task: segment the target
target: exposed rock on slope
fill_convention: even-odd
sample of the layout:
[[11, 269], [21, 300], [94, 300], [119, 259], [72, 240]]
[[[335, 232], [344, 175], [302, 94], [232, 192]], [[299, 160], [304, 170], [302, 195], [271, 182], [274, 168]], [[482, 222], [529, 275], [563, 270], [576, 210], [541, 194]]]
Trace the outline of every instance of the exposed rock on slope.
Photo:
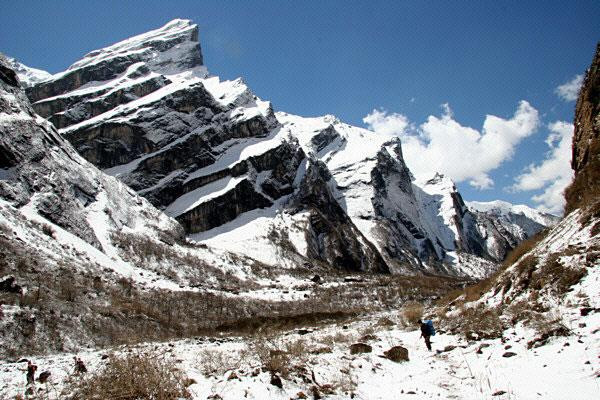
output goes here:
[[0, 102], [0, 124], [2, 131], [0, 138], [0, 195], [2, 200], [25, 213], [38, 214], [99, 249], [108, 246], [107, 228], [159, 231], [172, 236], [180, 236], [182, 232], [176, 223], [157, 210], [122, 183], [105, 175], [79, 156], [68, 143], [56, 131], [54, 127], [34, 112], [24, 94], [14, 80], [10, 79], [11, 70], [4, 59], [3, 63]]
[[342, 123], [333, 117], [303, 118], [273, 111], [270, 104], [257, 98], [241, 80], [225, 81], [209, 76], [202, 62], [197, 26], [186, 20], [174, 20], [163, 27], [91, 53], [65, 71], [27, 90], [36, 111], [59, 127], [61, 132], [85, 158], [124, 182], [182, 224], [189, 235], [212, 246], [240, 252], [270, 264], [298, 264], [322, 262], [347, 270], [408, 272], [423, 271], [484, 277], [520, 238], [488, 219], [468, 211], [451, 181], [438, 177], [426, 183], [414, 183], [403, 159], [399, 141]]
[[572, 167], [575, 172], [575, 177], [573, 182], [565, 192], [566, 202], [566, 213], [576, 208], [588, 206], [597, 201], [600, 196], [600, 43], [599, 43], [592, 63], [586, 74], [577, 102], [574, 123], [575, 130], [573, 138]]

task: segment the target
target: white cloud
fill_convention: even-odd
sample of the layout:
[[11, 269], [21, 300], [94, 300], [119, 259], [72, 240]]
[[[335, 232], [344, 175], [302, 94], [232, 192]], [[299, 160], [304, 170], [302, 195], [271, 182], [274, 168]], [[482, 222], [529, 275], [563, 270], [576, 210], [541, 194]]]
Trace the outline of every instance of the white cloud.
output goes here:
[[510, 189], [517, 191], [544, 190], [541, 194], [533, 196], [532, 200], [539, 204], [538, 209], [549, 212], [562, 214], [564, 203], [563, 191], [573, 178], [573, 172], [570, 165], [571, 157], [571, 144], [573, 132], [573, 125], [567, 122], [562, 121], [558, 121], [547, 125], [551, 132], [546, 139], [546, 143], [550, 149], [547, 153], [545, 159], [538, 165], [531, 164], [526, 168], [524, 173], [515, 178], [515, 183]]
[[379, 134], [382, 134], [388, 136], [398, 136], [410, 127], [410, 123], [407, 117], [401, 114], [393, 113], [389, 115], [386, 111], [378, 110], [373, 110], [372, 112], [363, 118], [363, 122], [369, 126], [374, 131]]
[[583, 81], [583, 75], [576, 75], [573, 79], [559, 86], [555, 89], [555, 93], [561, 98], [566, 101], [573, 101], [577, 100], [578, 94]]
[[505, 161], [511, 158], [518, 143], [536, 130], [539, 123], [538, 111], [525, 101], [521, 101], [512, 119], [505, 119], [490, 115], [485, 118], [482, 131], [463, 126], [454, 120], [450, 107], [446, 104], [442, 105], [444, 112], [440, 117], [429, 116], [426, 122], [415, 128], [404, 115], [377, 110], [366, 116], [363, 120], [376, 133], [401, 136], [404, 156], [407, 164], [416, 177], [426, 177], [435, 172], [441, 172], [458, 182], [467, 181], [473, 186], [482, 189], [492, 187], [494, 182], [487, 174], [497, 168]]

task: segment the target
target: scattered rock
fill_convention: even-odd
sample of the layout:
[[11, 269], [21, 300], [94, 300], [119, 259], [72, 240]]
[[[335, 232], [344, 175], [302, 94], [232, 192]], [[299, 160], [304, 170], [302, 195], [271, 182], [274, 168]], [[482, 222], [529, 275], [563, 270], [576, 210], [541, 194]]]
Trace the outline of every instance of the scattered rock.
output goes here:
[[51, 374], [49, 371], [45, 371], [41, 373], [40, 374], [38, 378], [38, 382], [42, 383], [42, 384], [47, 382], [47, 381], [51, 375]]
[[312, 279], [311, 277], [311, 281], [318, 284], [319, 282], [320, 284], [322, 280], [320, 276], [318, 275], [314, 275]]
[[386, 326], [390, 327], [395, 325], [395, 323], [390, 319], [386, 317], [384, 317], [380, 319], [379, 318], [378, 325], [382, 326]]
[[495, 392], [491, 395], [494, 396], [499, 396], [505, 394], [506, 394], [506, 392], [502, 390], [500, 390]]
[[511, 357], [518, 355], [517, 354], [513, 352], [505, 352], [502, 357], [508, 358]]
[[195, 379], [191, 378], [186, 378], [184, 381], [184, 386], [187, 387], [191, 386], [192, 385], [197, 383], [197, 381]]
[[407, 349], [401, 346], [394, 346], [389, 350], [385, 352], [384, 353], [385, 357], [390, 360], [396, 362], [409, 361], [409, 357]]
[[591, 313], [594, 312], [598, 311], [598, 309], [591, 307], [584, 307], [580, 309], [580, 312], [581, 316], [586, 316]]
[[483, 353], [482, 349], [489, 347], [490, 347], [490, 344], [488, 343], [482, 343], [478, 348], [476, 352], [477, 354], [481, 354]]
[[372, 334], [365, 334], [367, 335], [363, 335], [359, 340], [362, 342], [377, 340], [378, 339], [377, 336], [376, 336]]
[[310, 354], [319, 354], [330, 353], [333, 351], [331, 347], [328, 347], [327, 346], [323, 347], [316, 348], [310, 352], [312, 353]]
[[2, 291], [12, 293], [22, 293], [23, 288], [20, 285], [16, 284], [16, 280], [14, 276], [11, 275], [0, 278], [0, 291]]
[[448, 352], [453, 350], [457, 347], [453, 345], [449, 345], [447, 346], [443, 349], [443, 352]]
[[283, 388], [283, 384], [281, 379], [278, 375], [274, 374], [271, 375], [270, 384], [275, 386], [281, 389]]
[[299, 329], [295, 332], [300, 335], [305, 335], [312, 332], [312, 331], [305, 329]]
[[355, 343], [350, 346], [350, 352], [351, 354], [370, 353], [372, 352], [372, 348], [370, 345], [363, 343]]
[[229, 381], [236, 379], [240, 380], [235, 371], [233, 371], [228, 375], [230, 376], [227, 376], [226, 380]]
[[313, 397], [314, 400], [319, 400], [322, 398], [320, 394], [320, 392], [317, 386], [313, 386], [312, 385], [311, 390]]
[[528, 342], [527, 347], [528, 349], [540, 347], [548, 343], [549, 339], [552, 337], [564, 336], [568, 336], [570, 332], [569, 329], [562, 325], [559, 325], [554, 328], [545, 332], [540, 336]]
[[307, 399], [307, 395], [303, 392], [298, 392], [296, 396], [298, 400], [299, 399]]

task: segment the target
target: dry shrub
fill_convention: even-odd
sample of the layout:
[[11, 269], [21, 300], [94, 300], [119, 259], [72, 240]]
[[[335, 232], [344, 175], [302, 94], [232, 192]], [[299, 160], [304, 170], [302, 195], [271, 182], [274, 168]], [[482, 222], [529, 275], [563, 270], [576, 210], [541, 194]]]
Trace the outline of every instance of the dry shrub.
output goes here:
[[66, 387], [66, 392], [71, 399], [76, 400], [109, 399], [132, 400], [144, 399], [163, 400], [190, 399], [191, 395], [185, 384], [190, 382], [185, 375], [173, 366], [173, 361], [167, 359], [162, 355], [138, 352], [134, 352], [123, 356], [112, 355], [109, 359], [109, 363], [98, 371], [79, 381], [72, 382]]
[[390, 318], [386, 317], [383, 317], [378, 320], [376, 325], [381, 327], [385, 327], [386, 328], [391, 329], [391, 327], [395, 326], [395, 323]]
[[[504, 310], [504, 314], [513, 325], [520, 321], [524, 321], [527, 324], [531, 324], [531, 321], [534, 321], [540, 318], [547, 309], [539, 303], [536, 295], [530, 295], [528, 299], [521, 300], [510, 303]], [[531, 292], [533, 293], [537, 294], [537, 292]]]
[[573, 268], [562, 264], [559, 259], [560, 255], [558, 254], [551, 254], [543, 264], [539, 266], [537, 270], [532, 274], [533, 288], [539, 290], [544, 288], [559, 295], [566, 293], [572, 286], [576, 284], [587, 274], [587, 270], [583, 268]]
[[217, 349], [203, 349], [199, 354], [198, 360], [203, 374], [207, 376], [212, 375], [222, 375], [231, 370], [235, 370], [241, 368], [243, 365], [248, 353], [246, 350], [241, 350], [237, 352], [225, 351]]
[[285, 347], [286, 351], [290, 356], [291, 358], [300, 362], [303, 363], [307, 360], [307, 355], [310, 351], [305, 340], [303, 339], [300, 339], [285, 343]]
[[561, 315], [555, 311], [552, 313], [536, 313], [527, 323], [536, 331], [537, 337], [528, 342], [528, 348], [544, 346], [548, 342], [550, 338], [560, 336], [567, 336], [572, 332], [565, 326]]
[[523, 256], [528, 253], [541, 241], [547, 236], [551, 229], [546, 228], [534, 235], [528, 239], [522, 242], [508, 254], [504, 261], [502, 265], [504, 269], [510, 266], [519, 260]]
[[579, 282], [587, 273], [586, 268], [576, 267], [571, 267], [564, 265], [560, 262], [561, 253], [555, 253], [550, 255], [544, 260], [534, 256], [529, 255], [519, 261], [516, 267], [516, 276], [506, 278], [503, 284], [505, 292], [512, 286], [516, 289], [515, 295], [525, 290], [544, 291], [550, 294], [560, 296], [567, 292], [571, 287]]
[[347, 395], [351, 398], [354, 398], [353, 392], [357, 389], [358, 383], [355, 374], [353, 374], [352, 369], [353, 369], [352, 365], [349, 361], [347, 364], [340, 369], [338, 373], [333, 376], [331, 382], [327, 385], [323, 385], [331, 389], [333, 391], [341, 392]]
[[264, 368], [272, 374], [279, 374], [281, 377], [288, 378], [292, 365], [291, 363], [292, 359], [291, 354], [284, 350], [282, 350], [280, 345], [273, 340], [263, 339], [258, 339], [252, 343], [250, 351], [254, 353]]
[[490, 308], [481, 303], [473, 307], [464, 307], [456, 314], [442, 321], [442, 325], [449, 331], [455, 334], [459, 333], [464, 335], [466, 339], [471, 340], [492, 339], [501, 337], [504, 327], [500, 319], [498, 310], [494, 308]]
[[415, 325], [418, 320], [422, 319], [424, 309], [423, 305], [417, 302], [409, 302], [405, 304], [402, 310], [402, 315], [404, 319], [407, 323], [411, 325]]

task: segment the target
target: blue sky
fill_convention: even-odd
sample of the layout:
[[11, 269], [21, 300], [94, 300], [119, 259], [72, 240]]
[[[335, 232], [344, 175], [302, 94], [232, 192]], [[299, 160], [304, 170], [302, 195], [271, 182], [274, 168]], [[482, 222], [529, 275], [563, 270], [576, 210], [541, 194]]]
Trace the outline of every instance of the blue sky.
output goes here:
[[[53, 72], [61, 71], [89, 51], [160, 26], [174, 18], [188, 18], [199, 24], [204, 60], [211, 73], [229, 79], [242, 76], [257, 95], [272, 102], [276, 109], [306, 116], [333, 114], [346, 122], [363, 127], [366, 115], [371, 127], [405, 136], [414, 151], [423, 151], [423, 157], [439, 157], [439, 149], [448, 148], [448, 152], [465, 152], [461, 159], [442, 161], [438, 168], [450, 170], [466, 200], [502, 199], [549, 209], [556, 201], [558, 187], [550, 188], [551, 184], [568, 179], [559, 171], [557, 150], [567, 127], [551, 124], [557, 121], [572, 122], [574, 103], [557, 96], [556, 88], [586, 71], [600, 36], [600, 1], [491, 2], [309, 1], [298, 2], [284, 1], [85, 1], [4, 2], [0, 16], [0, 50], [26, 64]], [[490, 135], [486, 140], [474, 138], [470, 148], [454, 148], [456, 140], [446, 140], [444, 128], [453, 129], [454, 135], [483, 135], [484, 122]], [[488, 157], [488, 149], [495, 146], [494, 138], [510, 138]], [[529, 118], [523, 127], [510, 119], [520, 110], [519, 118]], [[499, 116], [505, 123], [485, 116]], [[540, 188], [535, 179], [545, 182]]]

